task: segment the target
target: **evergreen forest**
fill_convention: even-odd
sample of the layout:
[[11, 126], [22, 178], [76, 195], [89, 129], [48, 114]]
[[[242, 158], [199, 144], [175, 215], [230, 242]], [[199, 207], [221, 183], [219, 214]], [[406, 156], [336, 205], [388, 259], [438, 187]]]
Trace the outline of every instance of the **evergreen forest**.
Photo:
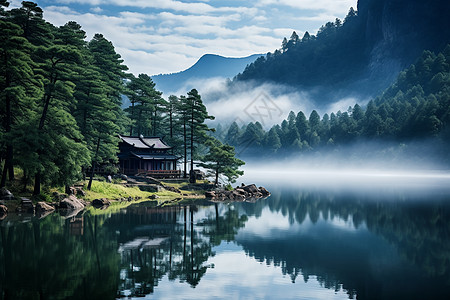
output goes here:
[[425, 50], [416, 62], [399, 74], [395, 82], [380, 95], [363, 106], [356, 104], [346, 110], [320, 116], [315, 109], [307, 116], [301, 111], [296, 113], [291, 111], [285, 120], [266, 131], [259, 122], [252, 122], [241, 127], [235, 122], [228, 127], [220, 127], [215, 134], [218, 138], [231, 145], [237, 147], [237, 152], [242, 152], [243, 156], [251, 157], [256, 154], [277, 157], [294, 153], [307, 153], [328, 150], [335, 151], [346, 145], [362, 141], [380, 143], [389, 143], [398, 147], [406, 147], [413, 142], [426, 140], [434, 146], [440, 159], [448, 165], [449, 159], [448, 153], [450, 133], [449, 129], [450, 115], [450, 44], [442, 52], [437, 54]]
[[[184, 176], [187, 176], [187, 164], [189, 160], [192, 171], [194, 158], [199, 158], [201, 153], [197, 153], [195, 149], [200, 148], [203, 154], [208, 152], [206, 141], [220, 147], [220, 142], [212, 140], [206, 133], [212, 130], [204, 122], [215, 117], [209, 115], [198, 91], [194, 89], [181, 97], [171, 96], [165, 101], [148, 74], [132, 75], [111, 42], [98, 32], [87, 42], [86, 34], [78, 23], [71, 21], [59, 28], [44, 20], [42, 9], [35, 3], [23, 0], [22, 7], [8, 10], [8, 1], [0, 1], [0, 31], [2, 42], [0, 49], [0, 93], [1, 103], [0, 110], [1, 187], [11, 184], [15, 179], [15, 172], [20, 171], [24, 190], [33, 186], [33, 194], [41, 194], [41, 186], [68, 186], [81, 179], [94, 176], [94, 169], [102, 168], [110, 173], [117, 172], [119, 135], [143, 136], [162, 136], [175, 150], [175, 154], [184, 157]], [[122, 103], [125, 96], [129, 98], [131, 105], [123, 110]]]

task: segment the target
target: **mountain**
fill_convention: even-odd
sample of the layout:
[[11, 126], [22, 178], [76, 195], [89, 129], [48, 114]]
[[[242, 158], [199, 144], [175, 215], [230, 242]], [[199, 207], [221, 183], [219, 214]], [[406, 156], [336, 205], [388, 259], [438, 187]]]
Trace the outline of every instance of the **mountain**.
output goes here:
[[287, 84], [301, 89], [310, 91], [317, 104], [325, 104], [350, 95], [372, 97], [382, 91], [392, 83], [401, 70], [407, 67], [417, 59], [425, 49], [440, 53], [450, 41], [450, 2], [446, 0], [425, 1], [421, 0], [358, 0], [357, 12], [351, 9], [345, 19], [327, 23], [321, 27], [316, 36], [307, 34], [301, 38], [295, 35], [282, 43], [282, 48], [258, 59], [235, 78], [235, 82], [245, 81], [268, 82]]
[[243, 71], [247, 65], [255, 61], [262, 54], [255, 54], [247, 57], [239, 58], [232, 58], [211, 54], [205, 54], [191, 67], [181, 72], [169, 74], [163, 74], [152, 76], [152, 80], [156, 83], [156, 88], [166, 94], [170, 92], [177, 92], [192, 80], [195, 79], [203, 79], [217, 77], [232, 78], [238, 73]]

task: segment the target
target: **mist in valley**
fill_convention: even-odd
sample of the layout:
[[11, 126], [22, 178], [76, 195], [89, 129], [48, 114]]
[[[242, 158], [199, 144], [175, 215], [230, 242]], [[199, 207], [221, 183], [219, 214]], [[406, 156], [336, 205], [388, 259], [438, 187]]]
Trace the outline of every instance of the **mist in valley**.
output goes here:
[[315, 152], [303, 153], [287, 153], [279, 157], [266, 157], [248, 156], [245, 151], [240, 153], [246, 162], [243, 168], [244, 176], [238, 179], [237, 184], [244, 183], [256, 182], [269, 188], [307, 189], [328, 190], [335, 192], [351, 192], [368, 195], [377, 198], [384, 195], [389, 197], [400, 192], [411, 196], [428, 199], [434, 195], [450, 191], [450, 173], [448, 165], [442, 161], [442, 149], [431, 140], [424, 140], [404, 145], [394, 145], [393, 143], [365, 141], [331, 150], [323, 149]]

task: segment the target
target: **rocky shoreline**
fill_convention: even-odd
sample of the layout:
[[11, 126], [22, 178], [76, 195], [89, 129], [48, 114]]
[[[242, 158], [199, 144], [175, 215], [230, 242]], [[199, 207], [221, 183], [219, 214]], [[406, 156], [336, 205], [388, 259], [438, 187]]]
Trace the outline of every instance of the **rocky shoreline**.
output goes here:
[[247, 185], [243, 184], [241, 186], [234, 189], [230, 191], [224, 190], [219, 190], [209, 191], [205, 192], [206, 199], [213, 201], [221, 201], [221, 202], [225, 201], [248, 202], [254, 202], [262, 198], [268, 198], [271, 194], [267, 189], [263, 187], [258, 187], [254, 184]]
[[[4, 219], [9, 212], [42, 215], [47, 215], [56, 210], [65, 212], [80, 211], [91, 205], [96, 208], [104, 209], [111, 205], [111, 200], [105, 198], [95, 199], [90, 202], [87, 202], [81, 198], [86, 195], [81, 187], [71, 187], [66, 194], [55, 192], [51, 195], [53, 202], [39, 201], [22, 197], [15, 197], [10, 191], [5, 188], [0, 189], [0, 220]], [[206, 200], [226, 202], [227, 201], [254, 202], [262, 198], [265, 198], [271, 195], [269, 191], [263, 187], [258, 187], [254, 184], [247, 185], [244, 184], [232, 190], [205, 190], [211, 188], [212, 185], [203, 185]], [[169, 190], [177, 193], [183, 195], [180, 190], [166, 185], [159, 181], [155, 180], [149, 184], [152, 188], [155, 185], [165, 190]], [[142, 199], [138, 197], [134, 198], [130, 197], [128, 198], [121, 198], [117, 201], [121, 202], [125, 201], [129, 202]], [[150, 196], [148, 200], [156, 200], [159, 196], [155, 194]], [[179, 197], [172, 201], [168, 201], [169, 205], [183, 199]]]

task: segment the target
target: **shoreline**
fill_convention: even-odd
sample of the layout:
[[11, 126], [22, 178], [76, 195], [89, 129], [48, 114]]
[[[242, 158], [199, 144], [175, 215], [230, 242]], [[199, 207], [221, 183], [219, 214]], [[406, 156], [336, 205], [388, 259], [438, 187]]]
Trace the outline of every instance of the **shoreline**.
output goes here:
[[[2, 189], [2, 199], [0, 205], [6, 207], [6, 211], [0, 214], [0, 220], [4, 219], [9, 215], [16, 215], [37, 216], [41, 218], [55, 212], [62, 212], [69, 215], [76, 211], [76, 215], [83, 210], [89, 210], [95, 213], [100, 212], [104, 213], [119, 210], [134, 204], [146, 202], [154, 202], [156, 207], [165, 207], [169, 206], [199, 202], [206, 200], [213, 202], [245, 201], [254, 202], [261, 198], [266, 198], [270, 193], [259, 194], [255, 197], [249, 194], [245, 197], [236, 197], [236, 191], [241, 192], [245, 185], [238, 186], [232, 191], [219, 189], [206, 180], [202, 180], [195, 184], [191, 184], [187, 180], [165, 181], [160, 181], [153, 178], [138, 178], [134, 177], [120, 182], [112, 183], [94, 180], [90, 191], [84, 190], [86, 182], [79, 183], [68, 190], [71, 194], [66, 194], [56, 190], [49, 195], [47, 194], [36, 197], [27, 197], [26, 193], [16, 197], [6, 189]], [[253, 183], [246, 188], [253, 189], [257, 187]], [[221, 195], [218, 197], [211, 197], [211, 195]]]

